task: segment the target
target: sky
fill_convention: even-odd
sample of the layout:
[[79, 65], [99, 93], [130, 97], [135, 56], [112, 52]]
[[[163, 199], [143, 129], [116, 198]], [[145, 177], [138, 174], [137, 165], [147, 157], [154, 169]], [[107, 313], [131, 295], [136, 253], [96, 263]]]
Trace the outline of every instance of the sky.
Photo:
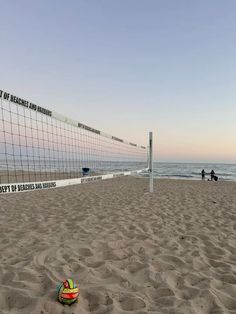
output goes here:
[[148, 132], [152, 130], [154, 139], [154, 159], [158, 161], [179, 162], [211, 162], [236, 163], [236, 0], [210, 0], [206, 1], [172, 0], [54, 0], [50, 1], [12, 0], [6, 1], [0, 0], [1, 17], [0, 22], [0, 55], [1, 61], [0, 88], [47, 108], [58, 112], [107, 133], [146, 146], [148, 142]]

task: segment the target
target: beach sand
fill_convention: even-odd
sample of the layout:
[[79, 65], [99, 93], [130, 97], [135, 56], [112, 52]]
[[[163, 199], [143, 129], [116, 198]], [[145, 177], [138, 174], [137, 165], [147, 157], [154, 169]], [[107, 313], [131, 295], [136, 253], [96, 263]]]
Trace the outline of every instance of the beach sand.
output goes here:
[[[205, 314], [236, 313], [236, 182], [211, 182], [176, 180], [154, 180], [154, 194], [148, 193], [148, 178], [126, 177], [105, 181], [51, 190], [45, 190], [5, 195], [0, 195], [0, 313], [35, 313], [39, 314], [50, 313], [74, 314], [79, 313], [122, 313]], [[63, 306], [56, 299], [55, 286], [66, 278], [73, 278], [79, 285], [81, 291], [78, 303], [71, 306]]]

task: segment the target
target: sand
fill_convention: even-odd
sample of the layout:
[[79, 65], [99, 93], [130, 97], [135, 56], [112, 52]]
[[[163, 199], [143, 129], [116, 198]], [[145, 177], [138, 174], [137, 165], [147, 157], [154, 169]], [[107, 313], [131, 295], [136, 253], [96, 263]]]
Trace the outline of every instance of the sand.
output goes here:
[[[0, 313], [35, 313], [39, 314], [48, 313], [105, 313], [166, 313], [207, 314], [236, 313], [236, 182], [210, 182], [175, 180], [159, 180], [154, 182], [154, 194], [148, 193], [148, 180], [143, 178], [127, 177], [70, 187], [5, 195], [0, 195]], [[55, 286], [65, 278], [72, 278], [79, 283], [81, 292], [78, 303], [71, 306], [63, 306], [56, 299]]]

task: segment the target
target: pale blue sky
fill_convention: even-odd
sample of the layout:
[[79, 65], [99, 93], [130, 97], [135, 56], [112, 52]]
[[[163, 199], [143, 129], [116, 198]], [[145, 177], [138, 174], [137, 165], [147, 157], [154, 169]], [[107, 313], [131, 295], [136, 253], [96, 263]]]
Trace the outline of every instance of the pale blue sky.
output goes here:
[[30, 100], [111, 134], [146, 145], [148, 132], [153, 129], [156, 148], [155, 158], [162, 161], [236, 162], [236, 1], [232, 0], [196, 1], [184, 0], [116, 0], [52, 1], [0, 0], [1, 11], [0, 30], [1, 83], [0, 88]]

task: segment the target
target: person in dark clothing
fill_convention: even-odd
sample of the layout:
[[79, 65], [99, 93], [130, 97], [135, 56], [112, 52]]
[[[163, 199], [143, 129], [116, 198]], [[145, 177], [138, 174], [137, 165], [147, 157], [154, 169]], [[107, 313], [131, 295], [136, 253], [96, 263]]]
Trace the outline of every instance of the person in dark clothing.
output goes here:
[[211, 176], [211, 181], [213, 181], [215, 176], [215, 174], [214, 170], [211, 170], [210, 174]]
[[214, 175], [214, 181], [218, 181], [218, 176]]
[[203, 181], [205, 178], [205, 171], [204, 168], [201, 172], [202, 178]]

